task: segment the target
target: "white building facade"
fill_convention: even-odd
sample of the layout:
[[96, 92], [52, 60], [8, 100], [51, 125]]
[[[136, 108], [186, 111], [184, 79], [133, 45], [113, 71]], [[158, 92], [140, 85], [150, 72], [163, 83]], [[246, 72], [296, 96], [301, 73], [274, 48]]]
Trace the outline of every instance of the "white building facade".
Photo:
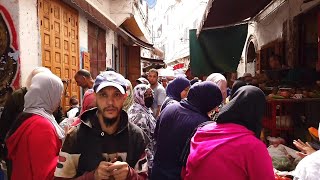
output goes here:
[[190, 61], [189, 54], [189, 29], [196, 29], [203, 17], [204, 11], [207, 5], [207, 0], [196, 0], [192, 1], [188, 0], [169, 0], [167, 1], [158, 1], [158, 3], [150, 15], [154, 20], [153, 30], [154, 40], [154, 44], [162, 49], [165, 53], [164, 62], [170, 67], [181, 63], [184, 64], [184, 69], [187, 69]]

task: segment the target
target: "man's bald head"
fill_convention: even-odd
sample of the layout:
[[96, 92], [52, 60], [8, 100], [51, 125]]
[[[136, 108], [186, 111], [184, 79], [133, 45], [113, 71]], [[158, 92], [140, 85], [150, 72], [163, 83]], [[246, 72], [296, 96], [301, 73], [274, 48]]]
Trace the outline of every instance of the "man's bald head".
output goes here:
[[77, 83], [77, 85], [85, 89], [92, 88], [93, 84], [93, 80], [91, 74], [88, 70], [82, 69], [81, 69], [75, 74], [74, 78]]
[[76, 75], [83, 76], [87, 78], [92, 78], [91, 74], [88, 70], [84, 69], [80, 69], [76, 74]]

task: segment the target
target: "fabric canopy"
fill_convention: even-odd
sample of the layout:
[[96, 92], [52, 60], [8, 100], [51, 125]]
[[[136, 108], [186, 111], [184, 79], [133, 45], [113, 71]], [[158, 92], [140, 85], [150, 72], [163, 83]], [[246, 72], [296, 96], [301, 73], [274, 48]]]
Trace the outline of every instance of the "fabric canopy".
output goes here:
[[214, 72], [236, 72], [244, 46], [246, 40], [248, 28], [247, 24], [240, 25], [229, 27], [217, 29], [213, 29], [203, 30], [197, 38], [197, 29], [190, 30], [189, 36], [190, 42], [190, 57], [191, 71], [194, 76], [205, 76], [210, 74]]
[[205, 28], [210, 28], [220, 26], [224, 26], [238, 23], [247, 19], [253, 17], [257, 14], [271, 2], [273, 0], [209, 0], [206, 10], [206, 12], [203, 20], [204, 22], [203, 26], [200, 29], [200, 31]]

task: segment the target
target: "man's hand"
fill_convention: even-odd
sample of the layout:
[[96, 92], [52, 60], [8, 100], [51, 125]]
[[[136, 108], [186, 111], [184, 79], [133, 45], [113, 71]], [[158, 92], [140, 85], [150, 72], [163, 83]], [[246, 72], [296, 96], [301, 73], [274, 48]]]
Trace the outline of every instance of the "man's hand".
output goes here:
[[101, 161], [98, 167], [95, 171], [94, 176], [95, 180], [108, 180], [111, 176], [112, 175], [108, 170], [107, 172], [107, 168], [111, 165], [112, 165], [112, 163], [104, 161]]
[[316, 151], [316, 150], [312, 148], [308, 142], [305, 143], [303, 142], [299, 139], [298, 140], [294, 140], [293, 143], [301, 152], [296, 153], [301, 157], [304, 158], [306, 156], [311, 154]]
[[107, 167], [107, 171], [113, 176], [115, 180], [123, 180], [127, 179], [127, 178], [129, 171], [129, 165], [125, 162], [123, 162], [117, 161], [113, 163]]

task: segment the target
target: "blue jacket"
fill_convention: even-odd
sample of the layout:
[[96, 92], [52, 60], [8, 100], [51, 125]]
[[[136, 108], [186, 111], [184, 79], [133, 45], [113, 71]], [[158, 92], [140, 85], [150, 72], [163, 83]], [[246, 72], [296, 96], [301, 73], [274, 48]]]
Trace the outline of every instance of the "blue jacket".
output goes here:
[[186, 142], [191, 135], [195, 128], [200, 124], [206, 121], [210, 120], [208, 116], [202, 113], [196, 108], [191, 105], [186, 101], [183, 101], [179, 103], [174, 103], [167, 106], [160, 115], [159, 119], [157, 123], [155, 135], [156, 141], [156, 151], [152, 173], [151, 178], [153, 180], [180, 179], [180, 175], [182, 167], [182, 165], [179, 160], [184, 147]]
[[167, 106], [161, 113], [157, 123], [155, 131], [156, 151], [151, 177], [152, 180], [169, 180], [180, 179], [180, 175], [183, 163], [179, 161], [187, 141], [192, 134], [195, 128], [202, 123], [210, 120], [207, 114], [209, 112], [219, 105], [222, 101], [222, 94], [218, 87], [211, 82], [202, 82], [196, 84], [191, 87], [187, 98], [189, 100], [183, 100], [178, 103], [174, 103]]

